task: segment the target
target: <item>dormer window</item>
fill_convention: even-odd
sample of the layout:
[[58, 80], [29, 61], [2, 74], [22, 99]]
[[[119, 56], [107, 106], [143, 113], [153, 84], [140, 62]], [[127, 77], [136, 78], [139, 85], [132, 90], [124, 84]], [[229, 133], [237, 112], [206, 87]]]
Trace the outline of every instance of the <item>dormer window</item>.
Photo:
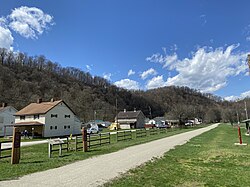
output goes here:
[[37, 119], [39, 119], [40, 116], [38, 115], [34, 115], [34, 120]]
[[57, 114], [51, 114], [51, 118], [55, 118], [53, 117], [57, 118]]
[[25, 120], [25, 116], [20, 116], [20, 120]]

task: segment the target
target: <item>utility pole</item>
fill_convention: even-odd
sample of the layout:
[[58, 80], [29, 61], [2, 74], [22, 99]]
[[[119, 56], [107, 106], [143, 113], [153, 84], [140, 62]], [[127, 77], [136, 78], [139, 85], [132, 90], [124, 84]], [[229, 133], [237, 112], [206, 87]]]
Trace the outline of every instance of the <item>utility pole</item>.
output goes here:
[[118, 113], [117, 115], [118, 108], [117, 110], [118, 105], [117, 98], [116, 99], [115, 107], [116, 111], [115, 113], [116, 117], [115, 118], [116, 120], [115, 121], [117, 126], [118, 122]]
[[152, 120], [152, 115], [151, 108], [149, 105], [149, 111], [150, 117]]
[[248, 119], [248, 117], [247, 106], [246, 101], [244, 101], [245, 105], [245, 107], [246, 119]]

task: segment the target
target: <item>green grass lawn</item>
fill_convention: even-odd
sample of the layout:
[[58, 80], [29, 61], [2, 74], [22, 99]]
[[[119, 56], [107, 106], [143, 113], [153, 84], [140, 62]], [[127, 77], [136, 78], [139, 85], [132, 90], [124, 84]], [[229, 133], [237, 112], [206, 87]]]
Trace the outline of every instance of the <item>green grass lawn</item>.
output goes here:
[[[218, 186], [250, 186], [250, 148], [247, 146], [235, 146], [234, 143], [239, 141], [238, 139], [237, 128], [232, 128], [232, 126], [223, 124], [217, 128], [203, 134], [192, 139], [185, 145], [179, 146], [165, 154], [163, 158], [156, 159], [153, 161], [149, 162], [142, 166], [130, 171], [121, 178], [118, 178], [108, 183], [104, 186], [174, 186], [209, 186], [213, 187]], [[242, 128], [242, 132], [243, 142], [250, 144], [250, 138], [244, 135], [246, 129]]]
[[[48, 144], [41, 144], [33, 146], [25, 147], [21, 147], [21, 157], [20, 164], [16, 165], [10, 165], [10, 158], [0, 159], [0, 180], [6, 180], [15, 178], [23, 175], [45, 170], [62, 166], [76, 161], [85, 159], [89, 158], [93, 156], [104, 154], [116, 151], [131, 146], [147, 142], [165, 137], [184, 132], [203, 127], [201, 126], [197, 127], [184, 129], [178, 129], [170, 130], [166, 133], [162, 133], [157, 135], [153, 135], [142, 138], [135, 139], [135, 133], [133, 133], [133, 139], [131, 140], [120, 142], [116, 142], [116, 135], [112, 135], [111, 140], [111, 144], [105, 145], [101, 147], [96, 147], [85, 153], [81, 151], [76, 152], [74, 151], [68, 151], [70, 152], [63, 151], [63, 156], [61, 157], [58, 156], [58, 152], [54, 152], [52, 158], [48, 158]], [[11, 154], [6, 152], [2, 155]]]

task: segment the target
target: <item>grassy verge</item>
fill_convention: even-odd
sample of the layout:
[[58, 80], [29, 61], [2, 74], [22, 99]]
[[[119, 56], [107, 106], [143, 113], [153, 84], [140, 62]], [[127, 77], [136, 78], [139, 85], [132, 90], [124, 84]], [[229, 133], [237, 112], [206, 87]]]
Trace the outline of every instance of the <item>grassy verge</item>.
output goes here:
[[[217, 128], [212, 130], [192, 139], [186, 144], [178, 147], [165, 154], [163, 158], [157, 159], [129, 172], [121, 178], [117, 178], [104, 186], [180, 186], [212, 186], [210, 187], [219, 186], [249, 186], [250, 176], [250, 159], [249, 161], [250, 150], [248, 146], [235, 146], [234, 143], [239, 142], [237, 132], [237, 128], [232, 128], [232, 126], [223, 124]], [[244, 135], [246, 129], [242, 128], [243, 142], [250, 143], [250, 138]]]
[[[10, 165], [10, 158], [2, 159], [0, 161], [0, 172], [1, 170], [0, 180], [6, 180], [11, 179], [32, 173], [62, 166], [76, 161], [85, 159], [89, 158], [93, 156], [104, 154], [116, 151], [131, 146], [151, 141], [169, 136], [200, 128], [202, 127], [196, 127], [192, 128], [171, 130], [166, 133], [162, 133], [157, 135], [153, 135], [142, 138], [135, 139], [135, 133], [133, 133], [133, 139], [128, 141], [116, 142], [116, 137], [114, 134], [111, 138], [111, 144], [100, 147], [96, 147], [85, 153], [80, 151], [76, 152], [72, 151], [68, 152], [64, 151], [62, 157], [58, 157], [58, 153], [56, 152], [53, 153], [53, 157], [49, 159], [48, 156], [48, 144], [42, 144], [26, 147], [21, 147], [21, 157], [20, 164], [16, 165]], [[5, 155], [10, 153], [5, 152]]]

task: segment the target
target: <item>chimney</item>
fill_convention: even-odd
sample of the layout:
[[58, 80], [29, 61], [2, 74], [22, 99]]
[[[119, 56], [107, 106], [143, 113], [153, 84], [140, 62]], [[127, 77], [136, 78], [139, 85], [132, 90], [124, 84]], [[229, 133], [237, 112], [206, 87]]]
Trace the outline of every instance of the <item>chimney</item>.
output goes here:
[[126, 111], [126, 109], [124, 109], [124, 114]]
[[37, 104], [38, 104], [42, 103], [42, 99], [40, 98], [38, 99], [37, 100]]
[[49, 101], [54, 102], [54, 98], [50, 98], [52, 99]]
[[134, 112], [136, 112], [136, 108], [134, 108]]
[[2, 103], [2, 107], [5, 108], [3, 107], [7, 107], [7, 103]]

